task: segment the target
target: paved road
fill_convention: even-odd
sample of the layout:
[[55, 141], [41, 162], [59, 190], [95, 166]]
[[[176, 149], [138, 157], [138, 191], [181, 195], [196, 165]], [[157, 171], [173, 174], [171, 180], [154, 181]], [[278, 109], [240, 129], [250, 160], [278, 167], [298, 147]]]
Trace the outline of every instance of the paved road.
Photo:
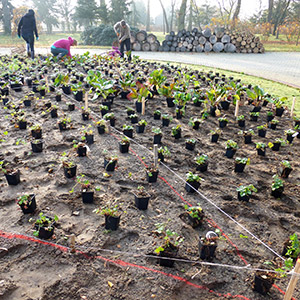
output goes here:
[[[203, 53], [187, 53], [153, 52], [134, 52], [134, 54], [139, 56], [144, 59], [159, 60], [192, 64], [202, 65], [219, 68], [227, 70], [235, 71], [268, 79], [290, 85], [295, 87], [300, 88], [300, 52], [273, 52], [262, 54], [244, 54], [212, 53], [207, 54]], [[72, 49], [72, 53], [84, 54], [87, 50], [92, 54], [100, 54], [105, 52], [107, 50], [101, 49]], [[46, 48], [38, 48], [35, 52], [45, 54], [51, 52]], [[11, 52], [9, 48], [0, 48], [0, 54], [10, 54]]]

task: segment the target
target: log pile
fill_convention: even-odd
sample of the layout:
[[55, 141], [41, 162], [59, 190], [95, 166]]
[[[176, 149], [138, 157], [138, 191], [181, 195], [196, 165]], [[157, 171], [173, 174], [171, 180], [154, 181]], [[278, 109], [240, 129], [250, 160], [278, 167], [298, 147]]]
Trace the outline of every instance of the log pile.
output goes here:
[[160, 43], [155, 35], [151, 33], [147, 35], [147, 31], [141, 30], [137, 32], [131, 32], [131, 46], [132, 50], [137, 51], [158, 51], [160, 46]]
[[174, 31], [167, 35], [159, 48], [159, 51], [170, 52], [220, 52], [235, 53], [233, 52], [242, 53], [264, 53], [264, 48], [258, 37], [248, 33], [229, 32], [223, 28], [217, 28], [213, 30], [209, 28], [202, 30], [195, 28], [192, 31], [180, 30], [176, 35]]

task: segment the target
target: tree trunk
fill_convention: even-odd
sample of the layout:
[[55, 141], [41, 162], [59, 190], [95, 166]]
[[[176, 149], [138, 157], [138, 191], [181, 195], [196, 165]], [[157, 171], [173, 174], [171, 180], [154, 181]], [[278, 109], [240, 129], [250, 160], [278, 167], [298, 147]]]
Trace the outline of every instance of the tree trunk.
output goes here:
[[6, 35], [11, 35], [11, 14], [10, 7], [8, 1], [9, 0], [2, 0], [3, 18], [4, 31]]
[[272, 19], [273, 13], [274, 0], [269, 0], [268, 13], [268, 20], [267, 18], [268, 23], [271, 23]]
[[163, 5], [161, 0], [159, 0], [163, 11], [163, 15], [165, 22], [166, 28], [166, 32], [169, 33], [170, 31], [167, 17], [166, 12]]
[[241, 6], [241, 0], [238, 0], [237, 4], [236, 9], [233, 16], [233, 21], [235, 22], [238, 18], [240, 12]]
[[185, 25], [186, 8], [187, 6], [187, 0], [182, 0], [178, 16], [178, 30], [180, 30], [184, 29]]
[[287, 12], [291, 2], [291, 0], [286, 0], [285, 2], [281, 2], [284, 0], [280, 1], [279, 0], [278, 4], [274, 18], [274, 24], [273, 35], [275, 36], [277, 32], [278, 27], [283, 23], [287, 15]]
[[146, 27], [146, 31], [150, 31], [150, 0], [148, 0], [147, 11], [147, 16]]
[[170, 27], [170, 31], [173, 31], [174, 15], [175, 9], [176, 0], [172, 0], [171, 7], [171, 14]]
[[193, 21], [193, 0], [190, 0], [189, 14], [188, 29], [190, 31], [192, 31]]

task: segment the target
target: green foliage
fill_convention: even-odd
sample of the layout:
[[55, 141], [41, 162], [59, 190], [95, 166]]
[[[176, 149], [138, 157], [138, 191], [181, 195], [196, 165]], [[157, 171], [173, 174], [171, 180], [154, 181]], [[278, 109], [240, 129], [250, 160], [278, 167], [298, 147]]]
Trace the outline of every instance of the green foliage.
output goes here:
[[226, 143], [226, 149], [237, 149], [238, 148], [238, 144], [236, 142], [232, 140], [228, 140]]
[[274, 175], [273, 177], [273, 181], [271, 186], [272, 190], [273, 191], [278, 189], [283, 188], [284, 184], [283, 186], [283, 180], [278, 177], [278, 175]]
[[235, 160], [236, 163], [240, 164], [249, 165], [250, 163], [250, 158], [243, 158], [237, 157]]
[[283, 160], [283, 162], [282, 160], [280, 164], [285, 168], [286, 168], [290, 169], [291, 167], [291, 165], [289, 161], [285, 160]]
[[188, 213], [193, 219], [198, 219], [196, 220], [202, 221], [204, 217], [204, 213], [202, 208], [200, 206], [198, 203], [199, 206], [195, 206], [189, 207], [188, 205], [184, 205], [184, 207]]
[[172, 136], [174, 136], [178, 134], [180, 131], [181, 133], [181, 126], [179, 123], [179, 125], [172, 127]]
[[162, 133], [161, 129], [158, 127], [154, 127], [153, 126], [152, 131], [155, 135], [161, 135]]
[[267, 145], [266, 144], [261, 142], [257, 142], [256, 145], [256, 149], [265, 149]]
[[96, 209], [96, 210], [93, 211], [98, 214], [99, 212], [101, 215], [105, 215], [114, 217], [118, 217], [120, 214], [118, 207], [118, 204], [114, 204], [116, 205], [108, 205], [104, 207]]
[[198, 165], [202, 165], [206, 163], [207, 163], [208, 159], [208, 156], [206, 154], [202, 154], [202, 155], [195, 157], [195, 161]]
[[47, 218], [42, 212], [39, 214], [39, 218], [35, 221], [35, 224], [37, 227], [33, 234], [34, 236], [38, 237], [39, 235], [39, 231], [42, 226], [45, 230], [50, 231], [53, 229], [53, 224], [58, 221], [58, 218], [55, 214], [54, 219], [55, 220], [51, 220], [48, 216]]
[[166, 147], [168, 146], [163, 146], [165, 147], [161, 147], [158, 149], [158, 153], [160, 153], [164, 155], [166, 157], [170, 157], [171, 155], [171, 154], [168, 148]]
[[248, 196], [252, 194], [252, 192], [257, 192], [257, 190], [254, 186], [253, 184], [249, 184], [251, 185], [244, 186], [240, 186], [236, 189], [239, 193], [241, 197]]
[[198, 175], [191, 172], [188, 172], [186, 175], [186, 181], [189, 183], [195, 182], [199, 182], [203, 179], [202, 178], [198, 176]]

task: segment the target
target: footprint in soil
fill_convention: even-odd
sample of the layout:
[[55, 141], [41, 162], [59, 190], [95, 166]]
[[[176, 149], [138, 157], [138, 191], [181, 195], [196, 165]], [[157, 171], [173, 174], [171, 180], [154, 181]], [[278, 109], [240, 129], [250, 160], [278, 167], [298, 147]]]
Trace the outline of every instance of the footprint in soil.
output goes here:
[[125, 246], [129, 246], [127, 245], [132, 244], [139, 239], [139, 235], [137, 232], [133, 231], [128, 231], [130, 232], [123, 233], [123, 235], [119, 237], [118, 236], [114, 236], [114, 238], [108, 237], [108, 238], [104, 243], [102, 247], [102, 248], [106, 249], [110, 249], [111, 247], [113, 250], [115, 245], [120, 245], [122, 249]]

